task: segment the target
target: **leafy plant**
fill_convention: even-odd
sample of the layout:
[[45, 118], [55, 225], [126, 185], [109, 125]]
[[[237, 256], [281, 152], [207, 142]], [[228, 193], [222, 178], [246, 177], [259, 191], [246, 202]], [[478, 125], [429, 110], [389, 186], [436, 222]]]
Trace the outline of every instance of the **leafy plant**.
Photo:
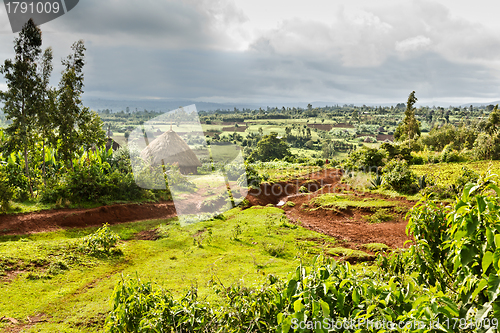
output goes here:
[[423, 190], [424, 189], [427, 187], [427, 177], [424, 175], [418, 178], [418, 184], [419, 190]]
[[416, 179], [416, 175], [411, 171], [406, 161], [394, 160], [389, 162], [383, 170], [383, 179], [386, 184], [393, 189], [398, 192], [407, 194], [411, 194], [416, 193], [417, 189]]
[[0, 212], [5, 211], [9, 209], [10, 201], [13, 197], [14, 195], [14, 191], [12, 187], [10, 185], [7, 177], [0, 169]]
[[240, 235], [242, 234], [242, 229], [240, 224], [238, 223], [237, 223], [232, 230], [232, 239], [234, 240], [238, 240]]
[[383, 181], [382, 177], [378, 174], [371, 180], [371, 188], [374, 189], [375, 189], [381, 186], [383, 182]]
[[112, 248], [114, 248], [120, 238], [117, 234], [110, 230], [109, 225], [106, 223], [94, 233], [87, 236], [83, 238], [82, 243], [82, 247], [83, 251], [93, 255], [104, 253], [105, 254], [109, 254]]
[[388, 209], [382, 208], [381, 209], [377, 209], [375, 213], [366, 217], [367, 220], [371, 223], [379, 223], [386, 222], [390, 221], [394, 219], [394, 214], [391, 213]]
[[274, 257], [282, 257], [285, 255], [286, 249], [284, 241], [282, 244], [263, 243], [264, 250], [270, 255]]

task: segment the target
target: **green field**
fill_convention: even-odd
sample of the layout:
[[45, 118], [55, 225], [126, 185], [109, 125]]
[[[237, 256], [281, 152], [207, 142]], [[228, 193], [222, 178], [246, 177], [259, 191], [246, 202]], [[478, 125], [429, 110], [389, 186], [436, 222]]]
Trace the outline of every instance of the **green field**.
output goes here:
[[[100, 332], [105, 318], [110, 309], [110, 299], [114, 286], [120, 279], [137, 276], [146, 281], [151, 281], [171, 291], [177, 298], [193, 285], [198, 286], [200, 295], [209, 295], [208, 281], [215, 276], [228, 285], [240, 283], [249, 287], [261, 283], [269, 273], [283, 277], [298, 264], [300, 258], [306, 263], [316, 254], [326, 251], [334, 255], [361, 257], [368, 254], [361, 251], [342, 250], [335, 239], [303, 228], [288, 222], [281, 209], [257, 206], [246, 210], [234, 209], [224, 214], [227, 220], [213, 220], [182, 227], [174, 219], [128, 223], [109, 227], [122, 238], [117, 247], [123, 255], [91, 256], [79, 251], [82, 237], [92, 232], [95, 228], [79, 229], [20, 236], [2, 237], [0, 245], [0, 259], [3, 281], [1, 285], [0, 316], [16, 318], [22, 323], [27, 317], [42, 313], [47, 321], [34, 326], [27, 332]], [[159, 240], [135, 240], [138, 232], [155, 229]]]
[[490, 173], [500, 175], [500, 161], [479, 161], [475, 162], [447, 163], [430, 164], [424, 165], [415, 165], [410, 167], [419, 177], [424, 175], [429, 176], [436, 180], [436, 184], [443, 186], [448, 186], [455, 183], [462, 173], [464, 167], [465, 167], [474, 171], [481, 175], [490, 172]]

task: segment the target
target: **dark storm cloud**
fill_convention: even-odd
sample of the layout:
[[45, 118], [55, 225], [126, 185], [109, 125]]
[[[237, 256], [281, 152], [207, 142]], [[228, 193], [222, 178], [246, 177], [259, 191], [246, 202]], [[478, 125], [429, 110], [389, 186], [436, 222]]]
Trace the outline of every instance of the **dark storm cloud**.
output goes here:
[[211, 47], [225, 40], [223, 31], [226, 26], [244, 21], [245, 17], [231, 2], [223, 0], [173, 0], [165, 1], [147, 0], [137, 1], [133, 0], [111, 1], [85, 0], [80, 2], [78, 9], [71, 12], [53, 24], [55, 29], [63, 29], [76, 35], [90, 35], [97, 41], [102, 40], [115, 45], [138, 44], [144, 46], [144, 41], [151, 47], [177, 48], [190, 47]]
[[[52, 45], [55, 53], [54, 85], [60, 77], [60, 59], [69, 54], [71, 42], [84, 38], [87, 47], [85, 75], [86, 81], [86, 97], [116, 98], [160, 98], [258, 102], [305, 101], [359, 102], [404, 101], [410, 91], [415, 90], [420, 101], [444, 98], [448, 99], [465, 97], [497, 99], [500, 76], [495, 62], [500, 51], [500, 38], [479, 24], [451, 16], [448, 9], [436, 3], [424, 1], [405, 2], [385, 8], [375, 8], [353, 17], [341, 11], [337, 12], [329, 23], [291, 17], [281, 22], [273, 29], [259, 32], [253, 39], [244, 40], [250, 45], [248, 49], [236, 51], [234, 35], [228, 32], [246, 19], [230, 0], [184, 0], [152, 1], [112, 0], [108, 1], [86, 0], [79, 3], [75, 9], [57, 20], [42, 26], [44, 33], [44, 46]], [[14, 35], [0, 35], [0, 56], [13, 58], [12, 43]]]
[[145, 96], [167, 98], [192, 98], [216, 96], [232, 100], [254, 101], [307, 100], [319, 99], [333, 101], [371, 101], [404, 100], [410, 91], [416, 90], [421, 101], [441, 97], [452, 97], [475, 96], [488, 98], [498, 93], [499, 80], [494, 72], [480, 65], [465, 65], [452, 62], [435, 53], [427, 53], [411, 59], [391, 57], [378, 67], [346, 68], [340, 59], [327, 58], [312, 60], [306, 57], [288, 57], [280, 55], [265, 55], [248, 52], [225, 52], [201, 50], [174, 51], [170, 50], [147, 50], [122, 47], [118, 48], [97, 48], [93, 50], [93, 64], [88, 71], [87, 89], [88, 95], [115, 98], [118, 92], [119, 97], [128, 98]]

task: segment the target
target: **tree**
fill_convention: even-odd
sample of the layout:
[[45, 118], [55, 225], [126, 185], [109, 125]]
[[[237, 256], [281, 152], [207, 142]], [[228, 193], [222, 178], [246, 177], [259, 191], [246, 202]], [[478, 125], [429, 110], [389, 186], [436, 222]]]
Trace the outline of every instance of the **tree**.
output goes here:
[[101, 144], [105, 138], [104, 130], [102, 130], [102, 122], [99, 121], [97, 115], [82, 105], [81, 95], [83, 94], [84, 80], [83, 68], [85, 63], [84, 58], [85, 47], [83, 41], [79, 40], [73, 44], [71, 48], [73, 52], [61, 63], [66, 67], [64, 68], [58, 90], [58, 113], [56, 119], [58, 126], [58, 136], [59, 150], [63, 159], [73, 168], [72, 158], [75, 151], [82, 145], [88, 148], [93, 144]]
[[490, 114], [487, 121], [485, 129], [487, 133], [491, 136], [492, 136], [497, 133], [498, 129], [500, 126], [500, 110], [498, 110], [498, 103], [494, 108], [492, 112]]
[[44, 52], [42, 56], [40, 75], [40, 79], [39, 92], [40, 96], [39, 105], [37, 109], [36, 125], [38, 134], [41, 136], [42, 144], [42, 171], [44, 183], [46, 184], [45, 148], [47, 143], [51, 143], [55, 144], [55, 140], [53, 128], [54, 128], [54, 118], [57, 111], [57, 107], [56, 102], [57, 92], [49, 87], [49, 82], [53, 67], [52, 63], [53, 57], [52, 48], [48, 47]]
[[272, 133], [263, 137], [258, 143], [256, 148], [249, 157], [254, 160], [269, 161], [276, 159], [283, 159], [288, 156], [292, 156], [291, 155], [290, 149], [285, 141], [277, 137], [277, 133], [273, 132]]
[[37, 72], [37, 65], [41, 52], [42, 37], [41, 30], [37, 27], [31, 18], [25, 25], [14, 42], [15, 58], [15, 62], [9, 59], [5, 61], [3, 66], [0, 67], [0, 73], [4, 75], [7, 83], [8, 91], [0, 93], [0, 100], [4, 101], [3, 111], [7, 114], [6, 118], [12, 121], [5, 131], [8, 136], [6, 144], [7, 151], [22, 149], [24, 153], [25, 173], [28, 180], [31, 196], [33, 196], [33, 188], [31, 183], [28, 152], [30, 147], [34, 141], [33, 134], [34, 132], [37, 109], [40, 103], [39, 87], [41, 80]]
[[411, 144], [411, 140], [421, 135], [420, 128], [420, 123], [416, 120], [415, 116], [415, 112], [416, 108], [414, 106], [417, 100], [415, 96], [415, 90], [409, 95], [408, 99], [405, 112], [405, 117], [402, 123], [399, 124], [395, 131], [394, 136], [397, 141], [409, 140], [409, 145]]

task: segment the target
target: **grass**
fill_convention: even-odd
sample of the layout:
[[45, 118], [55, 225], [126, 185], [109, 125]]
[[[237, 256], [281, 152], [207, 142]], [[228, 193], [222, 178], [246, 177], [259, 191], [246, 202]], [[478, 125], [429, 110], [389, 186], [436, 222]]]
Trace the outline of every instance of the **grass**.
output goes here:
[[367, 243], [369, 244], [364, 244], [362, 247], [369, 251], [374, 252], [378, 252], [385, 251], [391, 249], [386, 244], [380, 243]]
[[312, 210], [319, 209], [332, 210], [352, 208], [390, 208], [398, 206], [397, 202], [390, 201], [382, 199], [366, 198], [362, 198], [350, 195], [340, 194], [327, 193], [318, 196], [310, 200], [309, 206], [316, 207], [310, 209]]
[[[227, 285], [238, 282], [250, 287], [259, 283], [270, 273], [283, 277], [296, 267], [299, 259], [306, 263], [312, 260], [313, 255], [324, 250], [341, 253], [335, 239], [298, 226], [289, 222], [281, 209], [270, 207], [253, 207], [242, 211], [238, 208], [224, 213], [225, 219], [217, 219], [181, 227], [176, 219], [134, 222], [109, 227], [122, 238], [117, 247], [122, 255], [94, 257], [78, 251], [78, 245], [83, 237], [93, 232], [98, 228], [74, 229], [20, 236], [4, 236], [0, 238], [0, 261], [3, 269], [17, 270], [19, 274], [8, 279], [2, 278], [0, 306], [0, 316], [15, 318], [22, 323], [27, 323], [27, 317], [43, 313], [47, 321], [25, 328], [27, 332], [101, 332], [105, 316], [110, 309], [109, 298], [115, 285], [122, 277], [138, 275], [141, 279], [151, 281], [169, 290], [178, 298], [192, 285], [198, 285], [200, 295], [209, 296], [208, 282], [215, 275]], [[141, 231], [156, 229], [161, 237], [155, 241], [135, 240], [135, 235]], [[363, 254], [349, 250], [349, 256]], [[9, 324], [2, 322], [0, 329]], [[335, 250], [328, 250], [335, 245]], [[236, 236], [235, 229], [239, 229]]]
[[394, 214], [389, 211], [389, 210], [385, 208], [382, 208], [377, 210], [374, 214], [366, 216], [366, 220], [371, 223], [377, 223], [388, 222], [394, 219]]
[[337, 248], [331, 248], [326, 251], [329, 254], [337, 257], [341, 257], [357, 259], [365, 259], [372, 258], [373, 256], [362, 251], [358, 250], [349, 249], [340, 247], [335, 247]]
[[488, 170], [498, 174], [500, 171], [500, 161], [479, 161], [475, 162], [445, 163], [418, 165], [411, 166], [411, 168], [419, 177], [424, 175], [429, 176], [435, 181], [437, 185], [444, 186], [448, 186], [455, 183], [462, 173], [462, 167], [466, 167], [480, 174], [486, 173]]

